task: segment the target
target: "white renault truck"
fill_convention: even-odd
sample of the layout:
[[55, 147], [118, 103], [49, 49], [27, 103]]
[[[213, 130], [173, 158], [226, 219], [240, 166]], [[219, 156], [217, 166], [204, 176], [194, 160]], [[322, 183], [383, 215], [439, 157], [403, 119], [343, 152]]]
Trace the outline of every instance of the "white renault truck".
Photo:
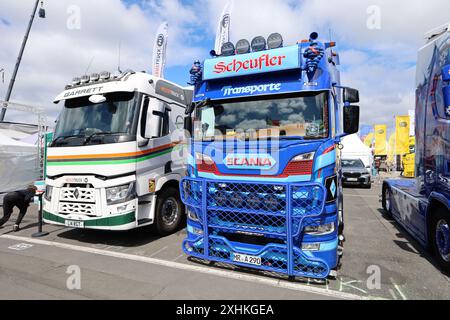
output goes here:
[[191, 101], [192, 91], [143, 72], [127, 71], [115, 76], [108, 72], [75, 78], [54, 101], [62, 104], [62, 110], [58, 118], [52, 142], [48, 148], [46, 186], [43, 209], [45, 223], [64, 225], [70, 227], [109, 230], [127, 230], [150, 225], [162, 236], [175, 232], [184, 220], [184, 208], [179, 196], [179, 183], [185, 170], [183, 162], [175, 160], [183, 147], [183, 129], [186, 105]]

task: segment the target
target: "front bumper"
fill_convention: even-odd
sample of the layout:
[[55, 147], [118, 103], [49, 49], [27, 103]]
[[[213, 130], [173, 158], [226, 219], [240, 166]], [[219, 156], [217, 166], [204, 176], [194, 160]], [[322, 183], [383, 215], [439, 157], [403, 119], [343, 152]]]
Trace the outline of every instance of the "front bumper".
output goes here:
[[85, 229], [109, 230], [120, 231], [124, 231], [133, 229], [137, 227], [136, 211], [132, 211], [124, 214], [107, 216], [101, 217], [90, 217], [79, 215], [63, 215], [49, 212], [44, 210], [43, 213], [43, 218], [44, 222], [51, 224], [67, 226], [66, 222], [77, 222], [82, 223], [83, 227], [78, 227]]
[[[315, 242], [319, 247], [314, 251], [301, 250], [304, 244], [315, 244], [303, 232], [305, 226], [321, 225], [326, 219], [337, 225], [336, 214], [324, 217], [327, 193], [323, 185], [311, 183], [307, 184], [274, 184], [266, 183], [213, 181], [201, 179], [186, 178], [181, 183], [182, 200], [197, 217], [197, 221], [188, 220], [188, 236], [183, 243], [183, 249], [186, 254], [202, 259], [226, 263], [294, 276], [323, 279], [328, 277], [330, 273], [337, 265], [338, 236], [336, 231], [323, 238], [317, 237]], [[251, 265], [233, 261], [237, 253], [261, 258], [261, 265]]]
[[362, 176], [364, 177], [355, 178], [343, 177], [342, 179], [342, 183], [345, 185], [360, 185], [367, 186], [371, 185], [371, 177], [369, 176]]

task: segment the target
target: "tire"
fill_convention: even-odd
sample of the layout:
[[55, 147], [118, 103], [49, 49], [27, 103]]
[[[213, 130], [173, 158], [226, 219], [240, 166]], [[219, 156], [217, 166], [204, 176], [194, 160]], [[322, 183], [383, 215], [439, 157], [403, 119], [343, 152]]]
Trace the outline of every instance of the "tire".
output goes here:
[[431, 220], [429, 228], [431, 241], [430, 245], [439, 265], [445, 272], [450, 273], [450, 213], [446, 210], [442, 208], [438, 208], [435, 212]]
[[155, 217], [154, 229], [157, 234], [161, 236], [166, 236], [172, 234], [178, 230], [184, 220], [184, 206], [181, 201], [179, 191], [174, 188], [170, 187], [162, 190], [158, 195], [157, 199]]
[[382, 202], [382, 206], [385, 211], [391, 216], [392, 216], [391, 199], [392, 199], [391, 195], [391, 191], [389, 186], [385, 184], [384, 186], [383, 184]]

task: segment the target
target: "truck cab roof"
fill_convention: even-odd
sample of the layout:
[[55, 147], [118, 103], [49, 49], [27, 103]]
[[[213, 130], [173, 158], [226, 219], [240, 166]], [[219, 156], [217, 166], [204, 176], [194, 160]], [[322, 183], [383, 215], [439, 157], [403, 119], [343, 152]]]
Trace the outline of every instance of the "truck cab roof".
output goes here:
[[97, 74], [80, 78], [74, 78], [73, 83], [67, 86], [65, 90], [58, 95], [54, 100], [56, 104], [63, 100], [85, 97], [97, 94], [103, 94], [115, 92], [133, 92], [135, 91], [144, 93], [169, 103], [175, 103], [185, 107], [191, 102], [192, 94], [190, 88], [185, 88], [164, 79], [153, 76], [144, 72], [135, 72], [130, 70], [118, 75], [111, 75], [107, 73], [100, 74], [105, 76], [101, 77]]

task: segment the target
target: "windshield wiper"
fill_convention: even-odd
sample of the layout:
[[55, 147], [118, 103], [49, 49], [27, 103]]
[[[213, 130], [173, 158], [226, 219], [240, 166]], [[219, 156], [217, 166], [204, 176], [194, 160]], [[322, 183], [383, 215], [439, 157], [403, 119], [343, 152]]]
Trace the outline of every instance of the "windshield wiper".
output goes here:
[[98, 137], [112, 135], [112, 136], [117, 135], [122, 135], [126, 133], [122, 133], [104, 132], [98, 132], [100, 133], [95, 133], [89, 136], [87, 136], [85, 141], [84, 144], [85, 145], [91, 142], [93, 138]]
[[61, 136], [57, 138], [52, 142], [52, 146], [59, 143], [60, 144], [68, 144], [64, 140], [75, 138], [80, 138], [85, 137], [85, 135], [79, 134], [77, 135], [75, 135]]

